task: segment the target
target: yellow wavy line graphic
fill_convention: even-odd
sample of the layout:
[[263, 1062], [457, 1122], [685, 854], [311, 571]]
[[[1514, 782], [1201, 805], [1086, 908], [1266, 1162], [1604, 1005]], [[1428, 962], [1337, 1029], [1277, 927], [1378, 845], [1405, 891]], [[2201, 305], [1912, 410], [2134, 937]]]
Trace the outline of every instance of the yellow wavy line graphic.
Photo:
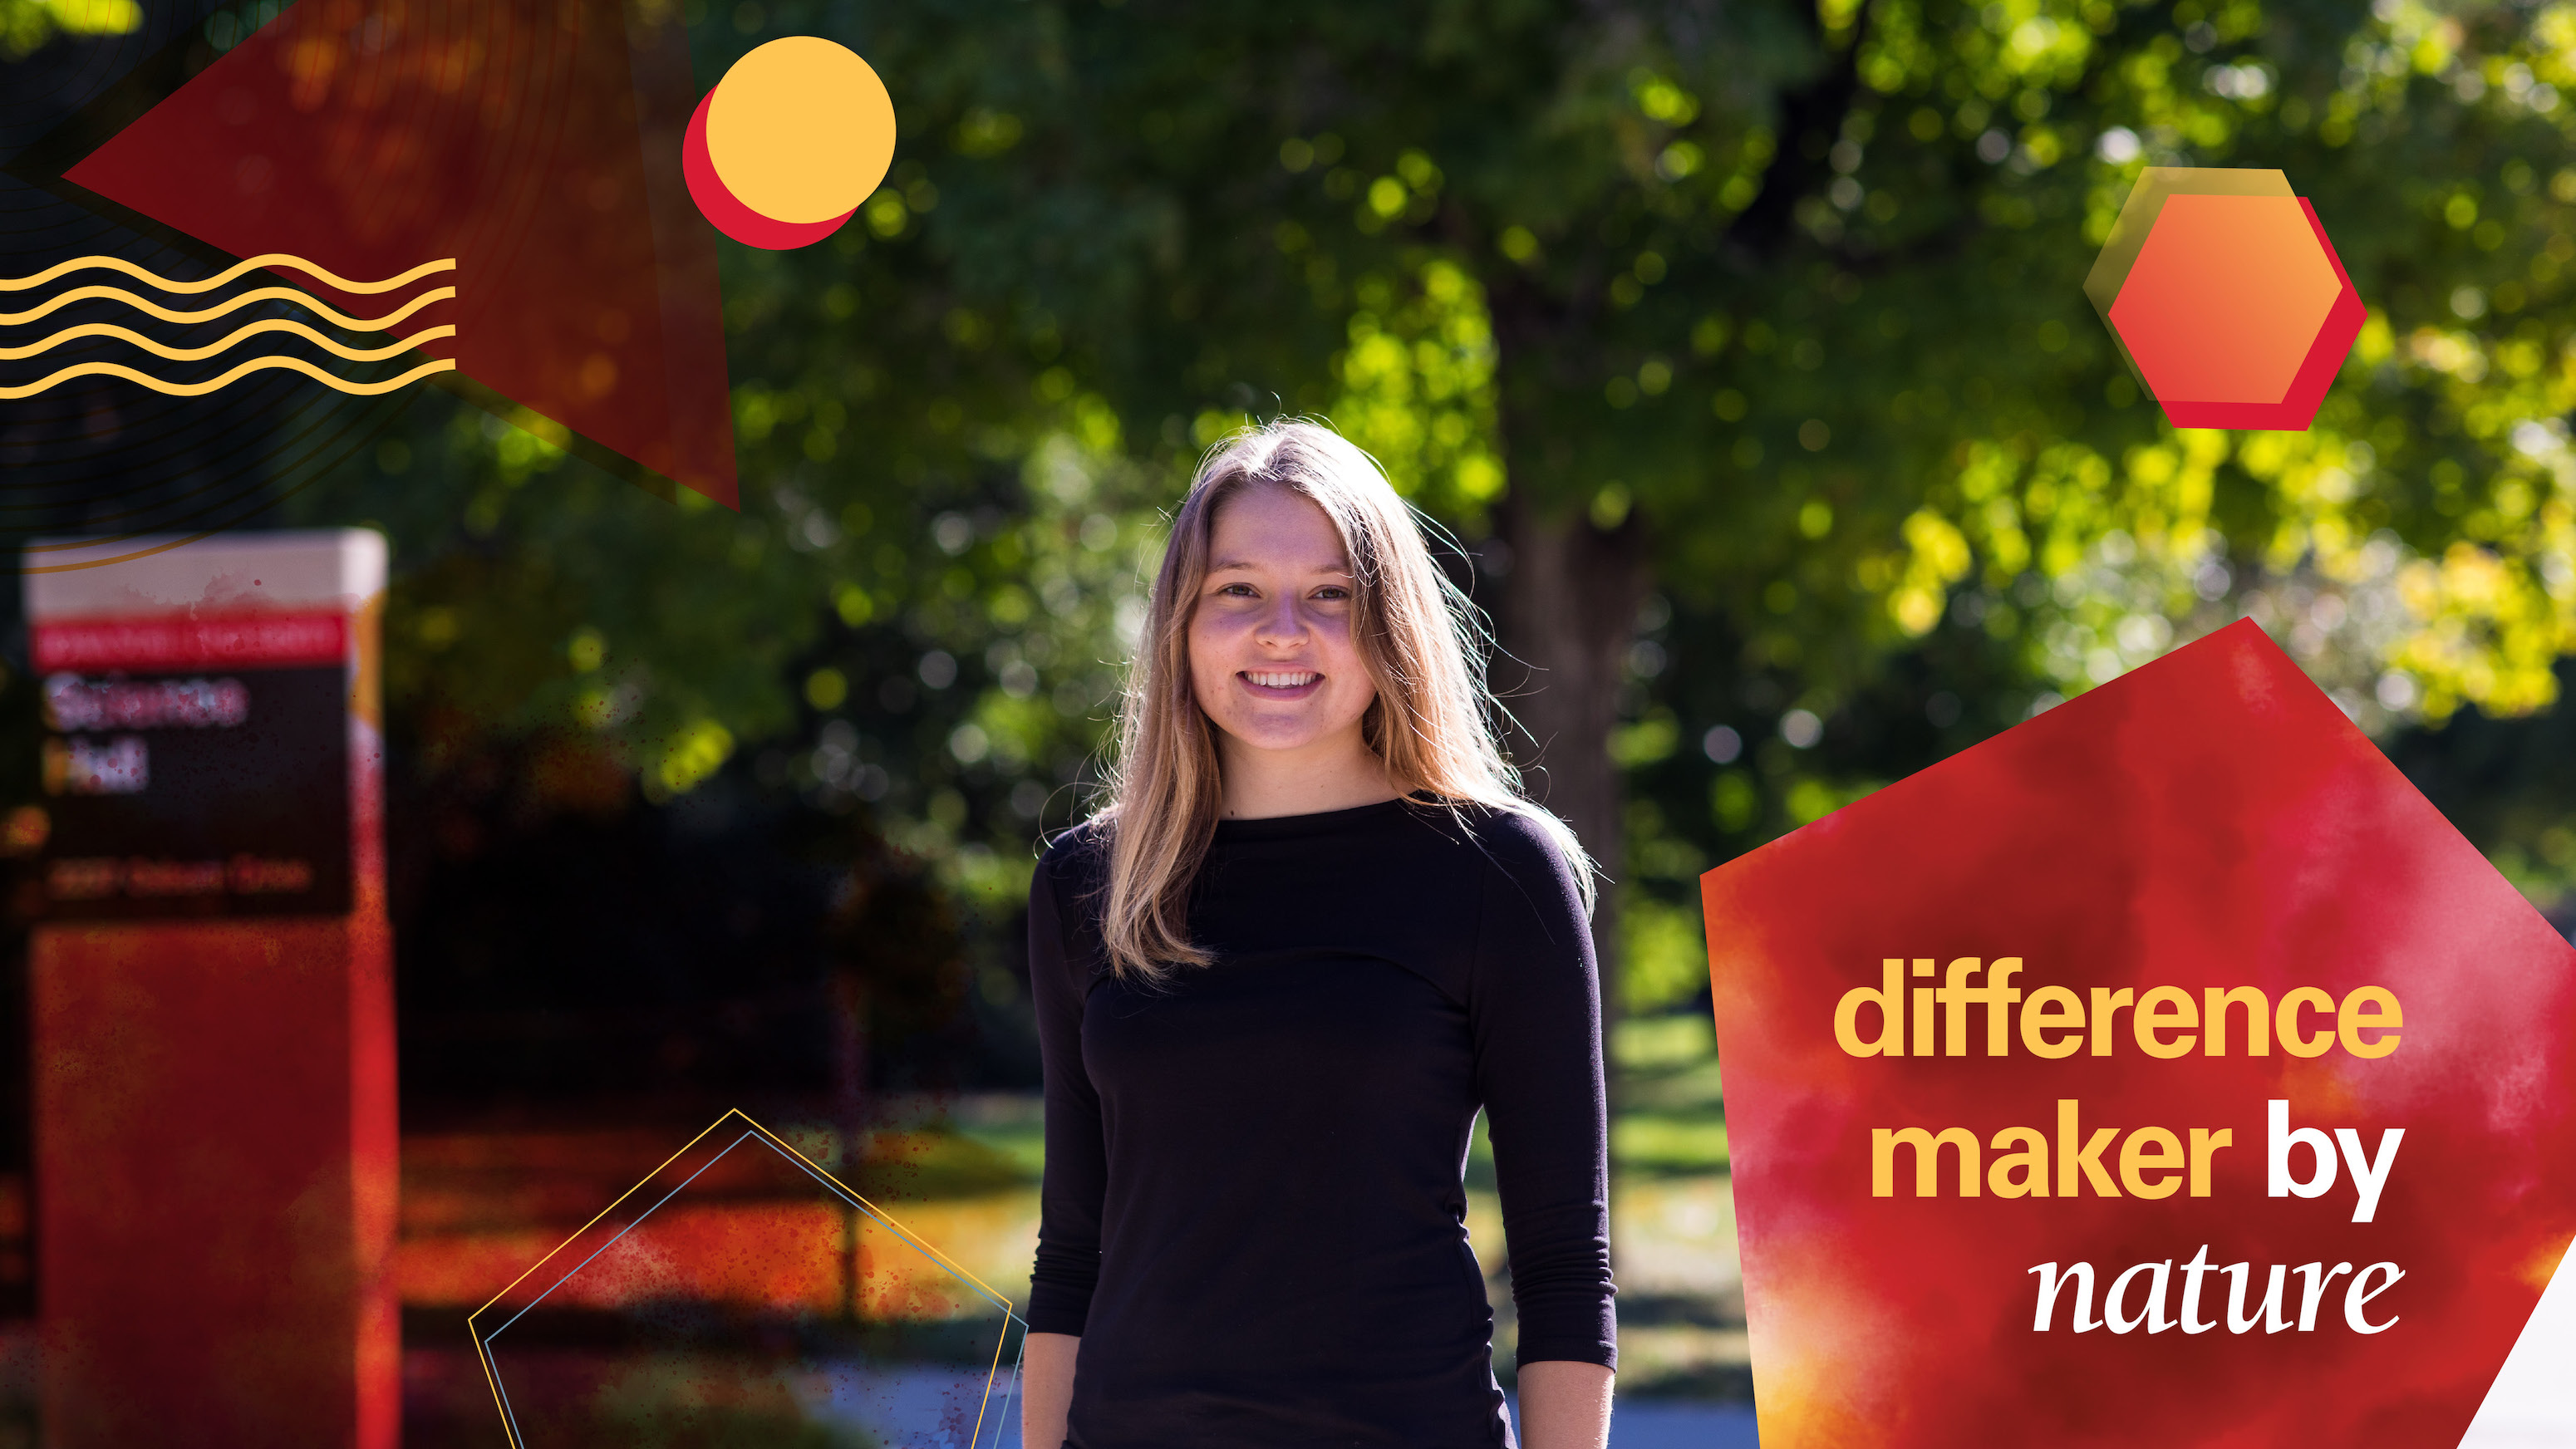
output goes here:
[[425, 341], [456, 336], [456, 328], [451, 325], [426, 329], [375, 349], [352, 348], [294, 319], [268, 319], [245, 326], [215, 342], [194, 348], [175, 348], [123, 327], [109, 324], [86, 324], [59, 332], [24, 347], [0, 347], [0, 361], [14, 361], [36, 356], [66, 343], [86, 337], [103, 337], [130, 343], [166, 360], [199, 361], [227, 350], [253, 335], [281, 332], [299, 336], [344, 359], [355, 361], [380, 361], [410, 349]]
[[284, 286], [260, 288], [240, 293], [209, 309], [192, 312], [171, 309], [114, 286], [79, 287], [57, 295], [23, 313], [0, 313], [0, 325], [17, 325], [40, 320], [74, 301], [101, 298], [125, 302], [150, 315], [170, 322], [195, 322], [217, 319], [260, 300], [291, 301], [346, 329], [361, 331], [387, 331], [425, 306], [456, 297], [454, 286], [426, 291], [396, 311], [374, 319], [355, 319], [300, 290]]
[[199, 294], [227, 284], [252, 271], [275, 266], [291, 266], [340, 291], [351, 294], [374, 295], [401, 288], [425, 276], [457, 268], [453, 258], [430, 261], [392, 278], [372, 283], [347, 280], [313, 262], [290, 254], [271, 253], [251, 257], [212, 277], [192, 281], [169, 279], [125, 259], [100, 254], [70, 259], [31, 276], [15, 278], [0, 277], [0, 291], [21, 291], [41, 286], [70, 273], [86, 270], [108, 270], [122, 273], [169, 293]]
[[356, 382], [326, 371], [301, 357], [269, 356], [247, 360], [214, 379], [198, 383], [174, 383], [116, 363], [85, 363], [62, 369], [32, 384], [16, 386], [0, 385], [0, 400], [15, 400], [37, 395], [65, 381], [84, 376], [110, 376], [125, 379], [162, 394], [174, 396], [199, 396], [215, 391], [253, 372], [279, 369], [299, 372], [340, 392], [364, 397], [386, 394], [426, 376], [456, 368], [455, 361], [442, 359], [425, 362], [394, 378], [376, 382]]

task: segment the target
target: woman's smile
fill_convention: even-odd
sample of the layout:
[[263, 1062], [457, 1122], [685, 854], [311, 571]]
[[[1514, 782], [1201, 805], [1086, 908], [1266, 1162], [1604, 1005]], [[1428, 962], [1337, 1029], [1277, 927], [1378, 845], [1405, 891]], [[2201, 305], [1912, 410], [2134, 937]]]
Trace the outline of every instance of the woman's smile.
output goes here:
[[1312, 670], [1283, 670], [1279, 671], [1238, 671], [1237, 677], [1244, 682], [1254, 696], [1265, 700], [1292, 701], [1310, 697], [1320, 686], [1324, 676]]

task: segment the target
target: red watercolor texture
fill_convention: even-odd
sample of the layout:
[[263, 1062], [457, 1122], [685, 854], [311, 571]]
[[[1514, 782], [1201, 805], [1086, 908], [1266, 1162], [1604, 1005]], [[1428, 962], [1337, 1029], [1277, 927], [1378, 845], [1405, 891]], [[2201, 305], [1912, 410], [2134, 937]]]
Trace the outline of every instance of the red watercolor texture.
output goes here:
[[[2300, 670], [2250, 623], [2205, 638], [1705, 875], [1703, 885], [1762, 1442], [1767, 1449], [2035, 1444], [2456, 1446], [2576, 1229], [2576, 953]], [[2240, 1026], [2228, 1056], [2148, 1057], [2121, 1014], [2110, 1056], [2034, 1057], [2014, 1031], [2007, 1056], [1985, 1056], [1984, 1008], [1969, 1008], [1969, 1056], [1854, 1057], [1838, 1046], [1833, 1021], [1845, 991], [1880, 985], [1882, 958], [2020, 957], [2019, 987], [2118, 988], [2259, 986], [2274, 1003], [2293, 988], [2387, 987], [2403, 1005], [2399, 1046], [2385, 1057], [2246, 1055]], [[2095, 1128], [2230, 1129], [2205, 1197], [1959, 1197], [1955, 1152], [1941, 1153], [1941, 1196], [1917, 1198], [1911, 1151], [1898, 1153], [1894, 1196], [1872, 1195], [1872, 1129], [2033, 1126], [2056, 1141], [2056, 1102], [2072, 1098]], [[2048, 1333], [2034, 1331], [2035, 1264], [2091, 1262], [2099, 1288], [2137, 1262], [2182, 1263], [2205, 1243], [2211, 1264], [2248, 1263], [2256, 1297], [2271, 1265], [2397, 1263], [2406, 1276], [2367, 1305], [2388, 1331], [2363, 1336], [2344, 1323], [2345, 1276], [2325, 1295], [2312, 1332], [2227, 1331], [2228, 1279], [2211, 1273], [2201, 1295], [2211, 1332], [2070, 1332], [2068, 1291]], [[2267, 1195], [2266, 1102], [2287, 1098], [2292, 1126], [2405, 1131], [2372, 1222], [2355, 1224], [2349, 1170], [2320, 1198]]]

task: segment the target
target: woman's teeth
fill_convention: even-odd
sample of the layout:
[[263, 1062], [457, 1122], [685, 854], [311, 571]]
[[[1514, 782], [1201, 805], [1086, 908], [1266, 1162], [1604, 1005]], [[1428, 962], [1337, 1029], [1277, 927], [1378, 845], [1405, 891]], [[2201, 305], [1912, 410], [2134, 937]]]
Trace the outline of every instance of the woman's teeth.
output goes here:
[[1314, 672], [1278, 672], [1272, 673], [1247, 671], [1245, 677], [1254, 684], [1272, 688], [1297, 688], [1313, 682], [1321, 676]]

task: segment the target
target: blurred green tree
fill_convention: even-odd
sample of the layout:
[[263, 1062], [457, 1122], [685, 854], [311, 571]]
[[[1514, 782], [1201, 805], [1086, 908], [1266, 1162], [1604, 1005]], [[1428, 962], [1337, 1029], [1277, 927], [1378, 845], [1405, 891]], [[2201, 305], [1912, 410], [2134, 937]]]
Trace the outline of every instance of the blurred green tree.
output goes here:
[[[2576, 168], [2566, 167], [2576, 6], [2073, 0], [1774, 0], [1748, 5], [1443, 0], [1422, 4], [983, 0], [940, 7], [758, 2], [689, 10], [704, 76], [773, 34], [824, 33], [858, 48], [889, 81], [904, 129], [895, 172], [838, 238], [801, 252], [724, 254], [746, 501], [739, 519], [620, 492], [519, 433], [425, 405], [386, 465], [455, 469], [454, 482], [368, 494], [425, 565], [407, 579], [393, 684], [460, 728], [569, 719], [630, 759], [656, 794], [683, 791], [745, 745], [772, 781], [875, 810], [988, 899], [1008, 899], [1039, 819], [1061, 820], [1107, 707], [1155, 517], [1198, 452], [1245, 418], [1305, 411], [1342, 424], [1465, 541], [1514, 660], [1498, 667], [1546, 797], [1593, 845], [1633, 911], [1657, 997], [1689, 986], [1676, 919], [1695, 868], [1853, 798], [1908, 755], [1844, 740], [1872, 691], [1937, 695], [1920, 749], [1953, 748], [2242, 614], [2262, 620], [2370, 727], [2544, 705], [2576, 624], [2576, 460], [2568, 452]], [[2316, 428], [2302, 435], [2175, 432], [2137, 392], [2079, 287], [2122, 196], [2146, 164], [2278, 165], [2316, 202], [2372, 317]]]

